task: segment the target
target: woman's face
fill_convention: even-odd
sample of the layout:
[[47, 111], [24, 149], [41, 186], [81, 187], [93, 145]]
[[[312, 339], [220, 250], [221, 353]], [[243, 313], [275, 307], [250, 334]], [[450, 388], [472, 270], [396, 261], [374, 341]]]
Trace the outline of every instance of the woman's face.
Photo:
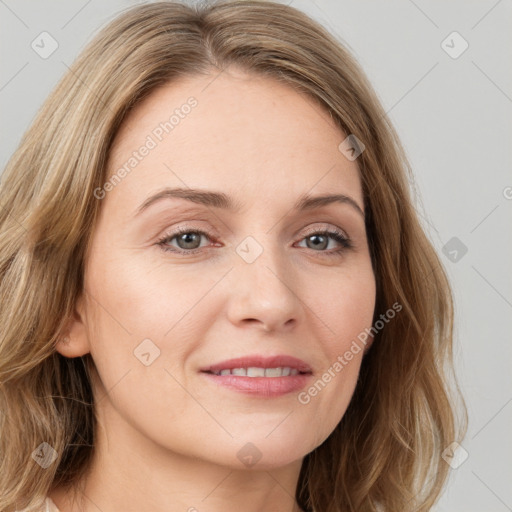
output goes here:
[[[230, 70], [216, 76], [183, 78], [154, 92], [130, 114], [117, 135], [108, 165], [111, 181], [95, 193], [101, 203], [101, 213], [86, 262], [84, 302], [79, 301], [79, 316], [70, 333], [83, 353], [91, 351], [100, 379], [94, 384], [98, 410], [105, 428], [112, 434], [128, 426], [135, 439], [143, 439], [172, 452], [233, 467], [277, 467], [299, 460], [323, 442], [341, 420], [355, 388], [364, 350], [355, 351], [353, 342], [372, 323], [375, 301], [375, 283], [365, 231], [362, 190], [356, 161], [351, 161], [337, 148], [346, 137], [317, 105], [284, 84]], [[218, 369], [240, 368], [230, 375], [206, 373], [213, 364]], [[341, 195], [341, 200], [311, 202], [314, 197]], [[239, 358], [249, 358], [232, 364], [223, 362]], [[278, 367], [291, 368], [283, 371], [261, 369]], [[308, 197], [307, 207], [295, 208]], [[294, 359], [268, 359], [283, 355]]]

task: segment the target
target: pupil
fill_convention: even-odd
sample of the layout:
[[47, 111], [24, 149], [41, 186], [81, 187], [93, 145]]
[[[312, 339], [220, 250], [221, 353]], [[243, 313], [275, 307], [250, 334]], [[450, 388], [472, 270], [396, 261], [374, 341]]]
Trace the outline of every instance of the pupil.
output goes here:
[[184, 243], [186, 247], [181, 247], [183, 248], [192, 249], [197, 247], [189, 247], [188, 244], [194, 244], [194, 237], [196, 237], [199, 235], [196, 233], [188, 233], [181, 235], [182, 236], [178, 239], [183, 242], [185, 242]]
[[[311, 240], [316, 240], [316, 243], [315, 241], [313, 242], [314, 246], [314, 247], [318, 248], [320, 245], [322, 249], [326, 247], [326, 243], [327, 237], [326, 237], [323, 235], [313, 235], [308, 238]], [[323, 238], [323, 244], [322, 242], [321, 238], [322, 240]]]

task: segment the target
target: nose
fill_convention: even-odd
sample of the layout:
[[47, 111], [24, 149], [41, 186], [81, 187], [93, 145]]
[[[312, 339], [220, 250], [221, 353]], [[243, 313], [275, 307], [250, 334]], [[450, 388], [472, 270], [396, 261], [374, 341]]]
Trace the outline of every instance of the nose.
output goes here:
[[228, 287], [229, 298], [228, 305], [228, 318], [235, 326], [242, 327], [254, 325], [267, 332], [289, 330], [293, 328], [298, 322], [302, 313], [303, 304], [296, 290], [298, 279], [293, 274], [293, 269], [286, 260], [285, 254], [279, 253], [279, 249], [273, 249], [266, 247], [256, 259], [250, 263], [235, 254], [235, 266], [232, 270]]

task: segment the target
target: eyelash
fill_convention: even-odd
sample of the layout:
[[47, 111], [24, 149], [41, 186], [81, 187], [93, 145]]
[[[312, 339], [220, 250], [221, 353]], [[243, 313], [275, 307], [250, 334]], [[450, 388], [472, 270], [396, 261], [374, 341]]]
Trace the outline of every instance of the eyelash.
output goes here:
[[[178, 229], [174, 232], [159, 239], [157, 243], [163, 251], [185, 255], [194, 255], [205, 248], [199, 248], [187, 250], [176, 248], [170, 248], [166, 244], [182, 234], [189, 234], [191, 233], [205, 236], [211, 240], [215, 241], [213, 236], [205, 231], [184, 227]], [[341, 245], [341, 248], [329, 251], [314, 251], [329, 257], [340, 256], [346, 250], [352, 249], [353, 247], [352, 241], [344, 235], [344, 233], [336, 229], [329, 230], [318, 230], [307, 233], [301, 240], [303, 240], [314, 235], [329, 236]]]

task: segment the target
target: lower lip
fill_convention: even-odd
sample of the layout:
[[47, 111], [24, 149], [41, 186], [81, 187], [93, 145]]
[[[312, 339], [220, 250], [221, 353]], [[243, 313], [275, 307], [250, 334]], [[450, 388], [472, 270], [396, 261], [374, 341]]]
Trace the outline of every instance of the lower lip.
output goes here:
[[219, 375], [203, 372], [201, 373], [217, 384], [243, 393], [265, 397], [275, 397], [298, 391], [304, 388], [312, 374], [300, 374], [292, 376], [278, 377], [251, 377], [232, 375]]

